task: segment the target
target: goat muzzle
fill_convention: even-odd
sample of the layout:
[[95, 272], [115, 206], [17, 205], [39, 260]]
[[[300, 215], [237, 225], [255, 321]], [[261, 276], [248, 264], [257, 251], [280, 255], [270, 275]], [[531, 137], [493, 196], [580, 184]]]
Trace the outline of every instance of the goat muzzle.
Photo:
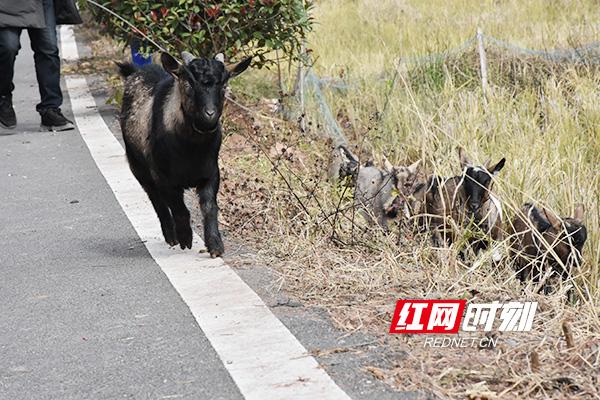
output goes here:
[[200, 134], [211, 134], [217, 131], [219, 127], [219, 125], [220, 124], [216, 123], [213, 128], [209, 129], [199, 128], [197, 125], [196, 121], [192, 121], [191, 126], [192, 124], [192, 129], [195, 133]]

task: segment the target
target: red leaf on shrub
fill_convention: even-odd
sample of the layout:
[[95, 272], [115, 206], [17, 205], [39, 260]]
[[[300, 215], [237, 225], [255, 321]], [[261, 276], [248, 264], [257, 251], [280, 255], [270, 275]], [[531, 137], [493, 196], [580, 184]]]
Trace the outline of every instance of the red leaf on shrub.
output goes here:
[[157, 22], [157, 14], [153, 9], [150, 13], [151, 15], [151, 19], [155, 22]]
[[216, 16], [220, 11], [220, 6], [218, 5], [216, 5], [209, 8], [205, 9], [207, 15], [212, 18]]
[[162, 17], [166, 17], [167, 13], [168, 15], [169, 9], [166, 7], [161, 7], [160, 10]]
[[254, 7], [255, 3], [255, 0], [249, 0], [248, 2], [250, 6], [250, 7]]

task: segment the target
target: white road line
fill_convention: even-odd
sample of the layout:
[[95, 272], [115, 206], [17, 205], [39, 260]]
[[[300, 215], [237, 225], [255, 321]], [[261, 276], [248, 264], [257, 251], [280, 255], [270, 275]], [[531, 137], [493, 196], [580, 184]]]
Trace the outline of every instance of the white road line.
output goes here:
[[[169, 248], [163, 240], [158, 220], [146, 195], [130, 172], [124, 156], [124, 150], [99, 115], [84, 76], [65, 76], [76, 124], [95, 162], [140, 238], [144, 241], [149, 252], [188, 306], [200, 327], [216, 351], [244, 397], [250, 400], [337, 399], [349, 400], [349, 396], [340, 389], [292, 334], [271, 312], [255, 292], [250, 289], [233, 270], [219, 258], [214, 260], [197, 252], [198, 247], [204, 247], [201, 239], [195, 234], [193, 251], [185, 251]], [[62, 57], [66, 59], [78, 59], [78, 53], [70, 26], [61, 26]]]

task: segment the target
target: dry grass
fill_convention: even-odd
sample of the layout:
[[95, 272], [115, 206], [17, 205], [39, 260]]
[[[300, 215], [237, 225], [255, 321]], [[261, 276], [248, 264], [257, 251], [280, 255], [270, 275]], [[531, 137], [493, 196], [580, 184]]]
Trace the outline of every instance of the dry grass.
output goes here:
[[[322, 138], [325, 129], [317, 111], [317, 105], [309, 99], [307, 107], [309, 130], [301, 134], [293, 125], [275, 125], [257, 118], [261, 127], [250, 131], [240, 128], [236, 141], [247, 145], [229, 152], [227, 140], [224, 146], [224, 163], [231, 179], [251, 185], [250, 194], [260, 190], [262, 198], [240, 216], [235, 209], [240, 190], [222, 199], [223, 216], [232, 231], [254, 244], [281, 274], [284, 287], [310, 304], [326, 307], [336, 322], [349, 332], [362, 329], [381, 335], [390, 349], [407, 351], [408, 359], [392, 365], [368, 368], [373, 375], [401, 389], [420, 389], [448, 398], [598, 398], [600, 363], [600, 218], [598, 202], [600, 195], [600, 114], [597, 109], [600, 72], [595, 65], [564, 65], [512, 56], [506, 52], [488, 49], [492, 90], [486, 106], [481, 93], [477, 55], [474, 49], [440, 63], [402, 66], [384, 118], [376, 121], [391, 81], [395, 56], [445, 50], [472, 35], [479, 24], [489, 34], [533, 48], [573, 46], [596, 38], [596, 28], [588, 22], [600, 12], [590, 1], [581, 1], [565, 19], [561, 2], [505, 2], [501, 4], [466, 1], [452, 2], [379, 2], [332, 0], [317, 3], [317, 30], [309, 43], [319, 75], [336, 77], [349, 84], [348, 90], [323, 90], [349, 141], [359, 147], [358, 152], [379, 162], [382, 153], [401, 165], [423, 158], [428, 174], [455, 175], [459, 170], [456, 146], [464, 146], [477, 162], [504, 157], [509, 161], [495, 183], [494, 192], [502, 199], [507, 217], [514, 215], [524, 201], [534, 201], [567, 216], [577, 202], [586, 203], [589, 238], [584, 250], [584, 263], [573, 281], [562, 284], [554, 295], [541, 295], [533, 285], [522, 286], [515, 278], [510, 258], [495, 266], [488, 253], [462, 261], [458, 256], [459, 245], [446, 250], [432, 249], [427, 237], [399, 227], [388, 237], [376, 231], [364, 231], [363, 221], [352, 210], [351, 192], [324, 182], [329, 148]], [[533, 332], [501, 335], [499, 346], [492, 350], [423, 348], [423, 336], [387, 336], [394, 304], [397, 298], [464, 298], [476, 302], [515, 300], [540, 302]], [[276, 97], [272, 75], [258, 72], [246, 76], [233, 86], [257, 97]], [[567, 347], [562, 327], [567, 320], [574, 339], [574, 348]], [[293, 153], [267, 159], [270, 149], [281, 149], [280, 143]], [[576, 288], [578, 301], [570, 303], [565, 301], [569, 285]], [[253, 184], [256, 175], [264, 181]]]
[[[293, 127], [258, 118], [251, 120], [230, 106], [225, 125], [230, 134], [224, 142], [222, 160], [225, 173], [221, 201], [222, 219], [229, 230], [253, 245], [281, 275], [281, 285], [307, 303], [325, 307], [339, 326], [347, 331], [366, 330], [383, 338], [392, 351], [406, 351], [409, 358], [393, 366], [369, 368], [374, 376], [404, 390], [417, 389], [432, 392], [443, 398], [500, 398], [547, 397], [584, 398], [597, 397], [600, 345], [598, 311], [598, 297], [582, 293], [576, 306], [565, 302], [567, 285], [560, 286], [557, 293], [547, 296], [538, 294], [535, 286], [520, 286], [509, 260], [497, 266], [491, 261], [489, 253], [462, 261], [458, 255], [458, 248], [433, 249], [426, 235], [418, 235], [406, 226], [399, 227], [387, 236], [378, 231], [366, 230], [362, 221], [353, 215], [351, 196], [342, 189], [324, 182], [328, 145], [313, 135], [299, 135]], [[503, 334], [498, 347], [492, 350], [423, 348], [423, 336], [391, 337], [387, 334], [395, 301], [399, 298], [464, 298], [476, 302], [519, 300], [539, 301], [533, 333]], [[562, 321], [569, 321], [576, 348], [567, 348], [562, 330]], [[531, 367], [530, 357], [534, 352], [541, 366]]]

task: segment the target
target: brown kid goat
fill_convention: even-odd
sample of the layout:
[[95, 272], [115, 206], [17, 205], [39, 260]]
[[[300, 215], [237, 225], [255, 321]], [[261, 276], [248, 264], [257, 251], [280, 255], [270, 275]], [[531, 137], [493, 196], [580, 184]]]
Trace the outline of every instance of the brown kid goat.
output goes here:
[[571, 276], [572, 269], [580, 265], [583, 246], [587, 238], [587, 231], [585, 226], [582, 222], [584, 215], [584, 206], [580, 204], [576, 206], [573, 217], [558, 217], [546, 209], [536, 207], [532, 204], [526, 203], [514, 218], [511, 225], [507, 230], [510, 235], [510, 250], [511, 258], [515, 260], [515, 266], [518, 278], [522, 281], [530, 279], [534, 282], [538, 282], [545, 274], [556, 275], [565, 280]]

